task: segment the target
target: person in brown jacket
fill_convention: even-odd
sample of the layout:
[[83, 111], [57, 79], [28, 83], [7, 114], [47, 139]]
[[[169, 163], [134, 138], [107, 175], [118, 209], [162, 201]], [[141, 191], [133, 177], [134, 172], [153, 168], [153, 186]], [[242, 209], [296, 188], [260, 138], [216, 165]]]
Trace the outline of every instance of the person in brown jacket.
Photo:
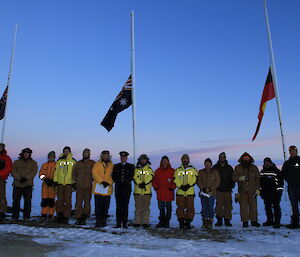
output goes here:
[[240, 164], [235, 167], [232, 177], [233, 181], [238, 182], [238, 186], [240, 209], [241, 220], [243, 223], [243, 227], [248, 227], [249, 220], [251, 221], [251, 225], [255, 227], [260, 227], [257, 216], [257, 195], [259, 195], [260, 183], [260, 174], [258, 168], [254, 164], [254, 159], [246, 152], [240, 157], [239, 162]]
[[24, 205], [23, 220], [29, 220], [31, 211], [31, 204], [33, 184], [33, 178], [37, 175], [38, 166], [36, 162], [31, 158], [32, 150], [27, 148], [22, 150], [23, 151], [19, 154], [20, 158], [13, 163], [12, 175], [14, 179], [13, 184], [13, 211], [12, 220], [19, 220], [20, 202], [22, 195], [24, 199]]
[[216, 190], [217, 188], [220, 184], [220, 176], [218, 171], [214, 169], [210, 168], [212, 167], [212, 163], [211, 159], [207, 158], [204, 162], [205, 169], [199, 170], [197, 181], [197, 184], [200, 189], [200, 194], [199, 194], [201, 201], [202, 209], [201, 214], [202, 212], [203, 228], [211, 229], [212, 227], [213, 220], [214, 216], [214, 204], [216, 196]]
[[217, 222], [215, 226], [223, 226], [223, 217], [225, 225], [229, 227], [233, 225], [229, 222], [232, 218], [232, 190], [235, 186], [235, 182], [232, 179], [233, 168], [228, 163], [226, 159], [226, 155], [223, 151], [219, 156], [219, 161], [211, 168], [218, 170], [220, 177], [220, 184], [216, 192], [216, 214]]
[[89, 216], [91, 211], [91, 205], [90, 205], [92, 190], [92, 169], [95, 163], [96, 162], [90, 159], [90, 149], [85, 149], [82, 154], [83, 159], [77, 162], [74, 167], [72, 172], [73, 180], [75, 181], [76, 189], [76, 212], [75, 216], [77, 220], [76, 225], [86, 225], [86, 220]]
[[44, 163], [41, 168], [39, 174], [40, 179], [43, 181], [42, 188], [42, 200], [41, 204], [42, 210], [41, 212], [42, 216], [42, 220], [51, 219], [53, 219], [52, 218], [54, 214], [55, 199], [56, 195], [53, 182], [54, 172], [56, 164], [55, 159], [55, 153], [56, 152], [52, 151], [48, 153], [48, 162]]

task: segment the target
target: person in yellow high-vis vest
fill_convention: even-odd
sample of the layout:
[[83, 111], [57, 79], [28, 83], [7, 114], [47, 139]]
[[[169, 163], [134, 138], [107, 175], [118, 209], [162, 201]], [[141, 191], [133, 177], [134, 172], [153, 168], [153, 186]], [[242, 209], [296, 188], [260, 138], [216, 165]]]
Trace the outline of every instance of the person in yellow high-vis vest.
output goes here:
[[149, 159], [146, 154], [142, 154], [139, 158], [135, 169], [134, 176], [134, 182], [135, 184], [134, 189], [135, 209], [135, 213], [134, 226], [137, 227], [143, 226], [145, 228], [149, 227], [150, 206], [150, 202], [152, 194], [151, 190], [152, 182], [154, 175]]

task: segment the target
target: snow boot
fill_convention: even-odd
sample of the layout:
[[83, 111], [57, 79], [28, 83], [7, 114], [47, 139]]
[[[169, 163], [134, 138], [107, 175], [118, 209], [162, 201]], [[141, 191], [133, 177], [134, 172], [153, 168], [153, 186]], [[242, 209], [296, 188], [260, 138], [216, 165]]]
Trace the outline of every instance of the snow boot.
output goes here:
[[206, 219], [202, 219], [202, 224], [201, 228], [204, 229], [206, 229], [207, 226]]
[[5, 213], [0, 213], [0, 222], [6, 221], [5, 220]]
[[186, 229], [191, 229], [191, 221], [193, 220], [189, 219], [186, 219], [185, 225], [186, 227]]
[[63, 223], [63, 221], [64, 217], [62, 212], [59, 212], [57, 215], [56, 220], [55, 218], [55, 222], [59, 223]]
[[248, 222], [243, 222], [243, 227], [245, 227], [243, 228], [248, 227]]
[[217, 223], [216, 221], [215, 226], [220, 227], [223, 225], [222, 217], [218, 216], [216, 216], [217, 220]]
[[232, 227], [232, 224], [230, 223], [230, 219], [224, 219], [225, 226], [230, 227]]
[[84, 221], [82, 218], [78, 218], [76, 222], [75, 221], [75, 225], [83, 225]]
[[48, 215], [47, 220], [50, 221], [53, 219], [53, 215]]
[[274, 223], [273, 226], [273, 228], [277, 228], [275, 229], [280, 228], [280, 223]]
[[40, 221], [43, 222], [47, 220], [47, 214], [42, 214], [40, 218]]
[[183, 218], [179, 218], [178, 221], [179, 221], [179, 225], [180, 229], [184, 229], [185, 227], [185, 220]]
[[251, 226], [256, 227], [260, 227], [260, 224], [256, 221], [251, 221]]
[[212, 227], [213, 219], [209, 218], [207, 218], [206, 221], [206, 228], [208, 229], [212, 229]]
[[270, 226], [274, 225], [274, 222], [272, 220], [268, 220], [262, 224], [264, 225], [262, 226]]
[[294, 229], [299, 228], [299, 218], [298, 218], [294, 216], [292, 216], [291, 219], [291, 223], [285, 226], [290, 229]]
[[157, 223], [156, 228], [163, 228], [164, 227], [164, 223], [161, 219], [158, 224]]
[[170, 219], [168, 218], [166, 218], [164, 226], [164, 228], [168, 228], [171, 226], [169, 225]]

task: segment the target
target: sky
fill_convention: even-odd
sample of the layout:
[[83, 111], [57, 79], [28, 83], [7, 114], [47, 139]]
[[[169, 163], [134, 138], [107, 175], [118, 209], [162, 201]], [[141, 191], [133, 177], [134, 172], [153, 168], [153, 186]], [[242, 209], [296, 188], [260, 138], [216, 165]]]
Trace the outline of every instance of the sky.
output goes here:
[[[199, 168], [203, 167], [203, 160], [208, 157], [216, 161], [219, 153], [225, 151], [233, 165], [244, 151], [249, 152], [259, 164], [264, 157], [269, 156], [279, 164], [283, 163], [283, 157], [278, 118], [275, 100], [268, 102], [260, 132], [255, 142], [251, 141], [257, 122], [260, 99], [270, 63], [263, 0], [216, 0], [212, 1], [194, 0], [134, 0], [130, 1], [118, 0], [103, 1], [97, 0], [65, 0], [23, 1], [11, 0], [0, 2], [0, 90], [6, 86], [14, 26], [19, 24], [11, 86], [7, 109], [7, 123], [5, 141], [9, 154], [15, 159], [22, 148], [29, 147], [33, 150], [33, 158], [43, 162], [48, 152], [54, 149], [59, 155], [65, 145], [71, 146], [75, 159], [80, 159], [82, 150], [87, 147], [91, 149], [93, 158], [97, 160], [102, 150], [110, 150], [114, 161], [118, 160], [118, 152], [125, 149], [132, 155], [132, 111], [128, 109], [118, 115], [114, 128], [109, 133], [99, 124], [130, 73], [130, 11], [135, 10], [136, 76], [136, 142], [137, 154], [148, 153], [155, 169], [162, 155], [170, 156], [173, 166], [179, 165], [181, 155], [188, 152], [191, 156], [191, 163]], [[299, 0], [268, 0], [268, 7], [284, 126], [287, 145], [294, 144], [299, 146], [300, 139], [298, 110], [300, 89], [298, 78], [300, 53], [299, 49], [300, 5]]]

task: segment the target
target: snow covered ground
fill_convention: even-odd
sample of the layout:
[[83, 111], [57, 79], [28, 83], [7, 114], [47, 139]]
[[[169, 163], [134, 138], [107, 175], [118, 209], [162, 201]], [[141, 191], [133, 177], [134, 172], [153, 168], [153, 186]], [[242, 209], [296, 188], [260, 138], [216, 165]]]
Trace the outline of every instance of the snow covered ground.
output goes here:
[[[171, 222], [172, 229], [156, 229], [158, 210], [155, 193], [154, 192], [151, 204], [151, 218], [152, 228], [147, 230], [140, 228], [114, 229], [115, 221], [115, 201], [113, 195], [109, 212], [112, 216], [109, 221], [109, 226], [104, 229], [94, 229], [94, 220], [90, 219], [87, 225], [77, 229], [72, 226], [61, 228], [53, 228], [12, 224], [6, 224], [0, 225], [0, 239], [1, 245], [0, 256], [126, 256], [300, 256], [300, 239], [299, 235], [300, 229], [296, 230], [266, 228], [242, 228], [239, 216], [239, 205], [234, 202], [233, 223], [233, 228], [215, 228], [211, 231], [200, 230], [201, 222], [200, 212], [201, 208], [199, 197], [195, 198], [196, 215], [193, 224], [194, 228], [190, 231], [179, 231], [175, 212], [175, 203], [173, 203], [173, 214]], [[36, 186], [34, 191], [32, 216], [40, 215], [40, 181], [36, 180]], [[283, 198], [282, 203], [283, 214], [282, 223], [287, 224], [290, 220], [290, 211], [289, 202]], [[259, 222], [265, 222], [265, 216], [262, 199], [259, 199]], [[129, 218], [133, 219], [134, 207], [134, 201], [131, 197]], [[8, 202], [11, 206], [11, 181], [8, 181]], [[70, 221], [71, 225], [75, 223], [75, 219]], [[2, 246], [7, 241], [7, 247]]]

